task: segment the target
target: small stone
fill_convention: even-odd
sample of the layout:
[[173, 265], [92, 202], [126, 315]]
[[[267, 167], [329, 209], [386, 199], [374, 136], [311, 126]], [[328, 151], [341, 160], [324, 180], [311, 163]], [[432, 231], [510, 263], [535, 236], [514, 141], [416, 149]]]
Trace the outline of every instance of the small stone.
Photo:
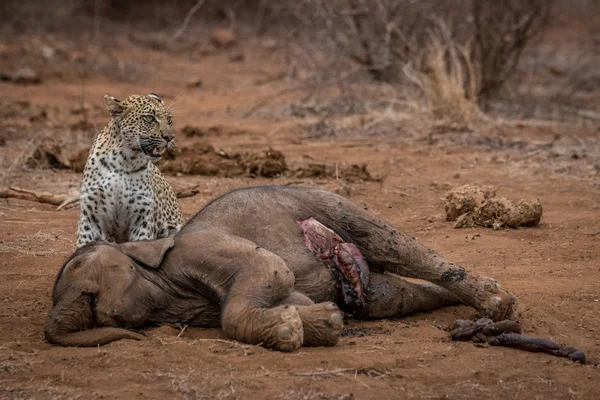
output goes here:
[[267, 49], [274, 49], [278, 44], [277, 40], [270, 38], [266, 38], [261, 41], [261, 46]]
[[235, 36], [232, 30], [224, 28], [218, 28], [213, 31], [211, 38], [212, 43], [218, 47], [231, 47], [235, 42]]
[[52, 47], [45, 45], [41, 47], [41, 51], [42, 55], [47, 61], [51, 61], [54, 57], [56, 53], [56, 51]]
[[194, 79], [190, 79], [186, 84], [187, 87], [190, 88], [201, 88], [203, 85], [203, 81], [198, 78], [192, 78]]
[[16, 83], [23, 84], [37, 84], [41, 83], [41, 79], [37, 73], [31, 68], [27, 66], [16, 69], [12, 76], [12, 81]]
[[243, 53], [235, 53], [230, 56], [229, 59], [230, 62], [243, 62], [245, 59], [245, 54]]

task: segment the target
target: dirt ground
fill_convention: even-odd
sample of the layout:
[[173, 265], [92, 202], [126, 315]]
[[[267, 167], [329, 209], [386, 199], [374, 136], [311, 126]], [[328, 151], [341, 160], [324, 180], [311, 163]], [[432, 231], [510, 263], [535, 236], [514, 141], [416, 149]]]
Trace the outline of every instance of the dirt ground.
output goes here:
[[[474, 310], [460, 306], [393, 320], [366, 322], [348, 321], [344, 338], [333, 348], [303, 348], [288, 355], [227, 340], [218, 329], [160, 327], [148, 329], [148, 341], [119, 341], [97, 348], [63, 348], [46, 344], [41, 329], [51, 305], [50, 294], [56, 272], [74, 248], [78, 208], [56, 211], [54, 206], [16, 199], [0, 199], [0, 398], [84, 398], [371, 399], [380, 398], [501, 399], [600, 398], [600, 162], [599, 124], [507, 119], [470, 128], [440, 124], [406, 112], [384, 113], [375, 109], [353, 113], [338, 105], [335, 91], [326, 91], [307, 102], [298, 91], [275, 97], [295, 85], [286, 75], [277, 41], [251, 37], [226, 50], [208, 46], [208, 39], [190, 49], [157, 50], [126, 35], [113, 43], [110, 52], [93, 52], [94, 66], [78, 64], [75, 41], [49, 36], [8, 40], [0, 46], [0, 73], [28, 64], [40, 76], [39, 84], [0, 80], [0, 185], [67, 195], [77, 189], [82, 175], [34, 152], [43, 139], [58, 143], [65, 155], [86, 149], [108, 118], [101, 100], [105, 92], [120, 98], [133, 93], [158, 92], [168, 103], [176, 97], [173, 108], [178, 148], [194, 162], [203, 154], [211, 154], [201, 175], [177, 169], [177, 154], [167, 177], [176, 190], [197, 186], [199, 194], [179, 200], [187, 218], [213, 197], [236, 187], [267, 184], [290, 184], [324, 188], [348, 196], [453, 261], [477, 273], [492, 276], [519, 298], [520, 320], [526, 334], [550, 339], [584, 350], [590, 362], [586, 365], [547, 355], [450, 341], [446, 328], [455, 318], [474, 318]], [[540, 200], [544, 211], [541, 224], [533, 228], [495, 230], [483, 228], [453, 229], [453, 223], [444, 221], [442, 198], [450, 188], [470, 183], [497, 186], [499, 195], [512, 199]], [[252, 169], [245, 161], [275, 151], [285, 156], [285, 169]], [[368, 93], [368, 83], [357, 83], [356, 93]], [[246, 160], [231, 167], [231, 160]]]

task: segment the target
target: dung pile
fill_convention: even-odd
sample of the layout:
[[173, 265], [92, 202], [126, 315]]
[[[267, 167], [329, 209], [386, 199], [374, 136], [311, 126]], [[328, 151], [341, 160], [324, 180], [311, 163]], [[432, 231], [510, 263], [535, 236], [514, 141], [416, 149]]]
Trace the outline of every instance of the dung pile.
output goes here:
[[470, 185], [465, 185], [451, 190], [445, 195], [444, 202], [446, 217], [446, 221], [454, 221], [463, 214], [470, 212], [479, 207], [488, 199], [494, 197], [496, 194], [496, 189], [491, 187], [486, 187], [482, 188]]
[[296, 178], [304, 179], [309, 178], [340, 179], [348, 182], [361, 181], [379, 181], [382, 179], [380, 178], [373, 177], [367, 168], [367, 164], [352, 164], [348, 165], [344, 164], [340, 165], [331, 165], [316, 163], [299, 167], [290, 174]]
[[465, 185], [449, 191], [444, 198], [446, 217], [447, 221], [456, 221], [454, 228], [465, 228], [479, 226], [500, 229], [504, 227], [515, 228], [539, 225], [542, 214], [542, 207], [539, 200], [533, 201], [522, 200], [515, 203], [503, 197], [496, 197], [496, 188], [481, 188], [470, 185]]
[[180, 173], [188, 175], [199, 175], [225, 177], [248, 176], [257, 176], [271, 178], [278, 176], [287, 171], [287, 166], [284, 154], [276, 150], [271, 149], [258, 153], [250, 152], [229, 154], [223, 151], [218, 151], [210, 144], [183, 148], [179, 154], [173, 159], [167, 159], [162, 162], [160, 168], [165, 173]]
[[[368, 181], [378, 181], [382, 179], [372, 176], [368, 169], [366, 164], [337, 165], [325, 164], [309, 164], [292, 168], [288, 167], [285, 156], [282, 152], [270, 148], [266, 150], [240, 153], [230, 153], [217, 149], [209, 143], [201, 142], [180, 149], [176, 143], [168, 148], [159, 164], [160, 170], [167, 174], [199, 175], [221, 177], [251, 177], [274, 178], [282, 177], [303, 179], [310, 178], [332, 179], [343, 180], [347, 182]], [[25, 164], [31, 168], [71, 169], [77, 172], [83, 172], [89, 151], [88, 147], [70, 145], [50, 139], [44, 139], [36, 145], [25, 160]]]
[[304, 165], [293, 168], [289, 168], [283, 153], [271, 148], [265, 151], [258, 152], [228, 153], [222, 150], [217, 150], [211, 145], [207, 143], [198, 143], [173, 152], [168, 152], [161, 163], [160, 168], [163, 172], [173, 174], [198, 175], [224, 177], [236, 177], [245, 176], [269, 178], [286, 177], [305, 179], [309, 178], [338, 179], [349, 182], [362, 181], [378, 181], [382, 178], [373, 177], [368, 170], [366, 164], [337, 165], [323, 164], [312, 164]]
[[25, 161], [26, 165], [31, 168], [39, 168], [72, 169], [78, 172], [83, 172], [87, 158], [89, 152], [89, 148], [80, 146], [72, 150], [68, 146], [50, 139], [46, 139], [37, 144]]

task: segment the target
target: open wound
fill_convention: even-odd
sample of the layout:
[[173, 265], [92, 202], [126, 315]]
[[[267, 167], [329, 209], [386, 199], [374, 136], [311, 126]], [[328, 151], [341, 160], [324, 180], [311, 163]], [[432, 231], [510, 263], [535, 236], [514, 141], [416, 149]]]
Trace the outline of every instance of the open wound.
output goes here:
[[340, 296], [343, 300], [344, 304], [350, 308], [365, 307], [366, 295], [370, 279], [370, 270], [361, 252], [354, 244], [345, 242], [337, 233], [312, 218], [297, 221], [303, 231], [306, 245], [313, 254], [332, 267], [333, 274], [337, 282]]

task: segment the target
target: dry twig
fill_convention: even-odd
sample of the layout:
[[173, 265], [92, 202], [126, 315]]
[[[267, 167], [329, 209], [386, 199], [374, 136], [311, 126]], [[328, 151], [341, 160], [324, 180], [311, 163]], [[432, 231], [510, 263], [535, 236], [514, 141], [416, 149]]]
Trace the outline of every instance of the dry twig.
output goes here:
[[176, 339], [179, 339], [183, 334], [187, 328], [188, 326], [186, 323], [180, 330], [179, 334], [177, 335]]
[[297, 85], [293, 87], [283, 89], [263, 99], [246, 111], [242, 116], [242, 118], [248, 118], [258, 110], [263, 107], [269, 104], [278, 98], [295, 92], [310, 89], [314, 90], [319, 89], [323, 89], [335, 85], [339, 84], [344, 81], [348, 79], [361, 70], [360, 69], [351, 71], [345, 74], [313, 87], [308, 84], [303, 84]]
[[178, 198], [185, 198], [192, 197], [199, 193], [199, 190], [197, 189], [199, 185], [194, 186], [182, 189], [176, 192], [177, 199]]
[[169, 43], [179, 38], [185, 31], [195, 13], [201, 9], [208, 0], [199, 0], [187, 13], [181, 26], [172, 36], [169, 40]]
[[292, 375], [299, 376], [319, 376], [323, 377], [334, 376], [341, 376], [347, 374], [353, 374], [356, 378], [357, 374], [363, 374], [369, 377], [375, 377], [375, 378], [384, 376], [389, 374], [387, 372], [383, 372], [373, 368], [337, 368], [339, 369], [330, 370], [318, 371], [299, 373], [295, 373]]

